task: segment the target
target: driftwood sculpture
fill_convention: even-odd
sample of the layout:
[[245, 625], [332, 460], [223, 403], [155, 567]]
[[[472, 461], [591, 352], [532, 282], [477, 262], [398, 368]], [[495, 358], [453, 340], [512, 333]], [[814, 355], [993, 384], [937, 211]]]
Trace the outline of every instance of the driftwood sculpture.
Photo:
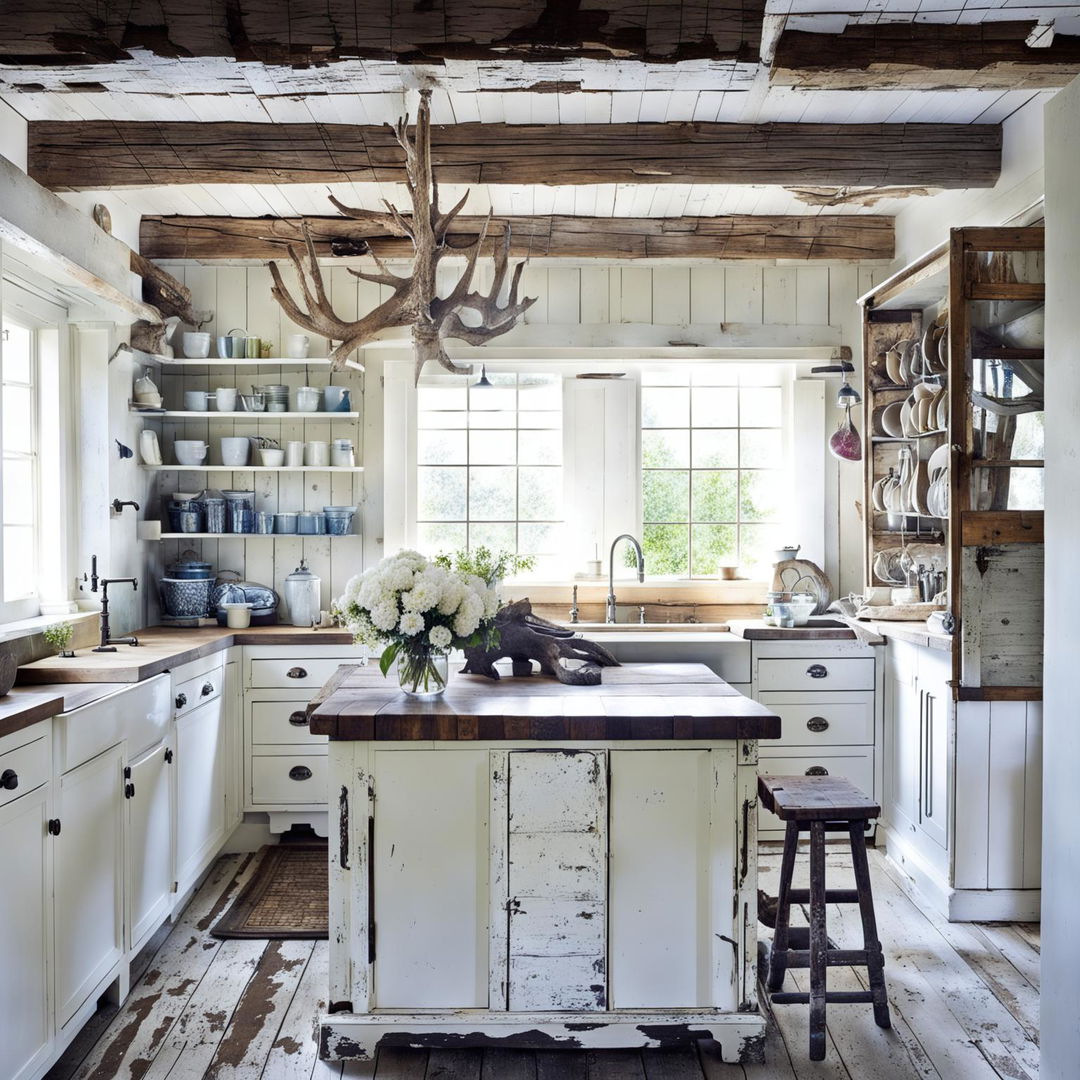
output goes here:
[[[523, 262], [513, 268], [506, 303], [500, 303], [509, 267], [510, 231], [507, 226], [495, 248], [495, 273], [488, 293], [472, 291], [472, 279], [491, 219], [490, 211], [474, 243], [462, 248], [447, 244], [447, 232], [467, 200], [468, 192], [447, 212], [439, 209], [437, 182], [433, 175], [430, 146], [430, 90], [424, 89], [422, 95], [413, 139], [408, 135], [408, 115], [398, 121], [393, 131], [406, 157], [407, 186], [412, 200], [412, 213], [403, 214], [386, 201], [387, 212], [350, 208], [331, 196], [330, 200], [340, 212], [355, 220], [378, 223], [394, 235], [410, 239], [414, 250], [412, 273], [404, 277], [393, 272], [374, 254], [378, 273], [349, 269], [356, 278], [390, 288], [390, 296], [360, 319], [348, 321], [336, 315], [329, 301], [307, 223], [303, 224], [304, 244], [289, 245], [289, 254], [296, 271], [305, 307], [301, 306], [286, 287], [275, 261], [269, 264], [273, 279], [272, 294], [293, 322], [311, 332], [338, 342], [329, 355], [333, 369], [342, 368], [348, 355], [387, 328], [411, 326], [417, 380], [426, 361], [433, 360], [452, 373], [467, 375], [473, 371], [472, 365], [456, 365], [446, 354], [444, 343], [448, 337], [478, 346], [509, 331], [536, 298], [517, 298]], [[439, 260], [448, 255], [465, 255], [466, 267], [448, 295], [440, 298], [435, 285]], [[461, 314], [468, 308], [480, 317], [480, 325], [466, 325]]]
[[[608, 650], [597, 644], [575, 636], [575, 632], [532, 614], [531, 602], [527, 598], [504, 606], [495, 616], [495, 623], [500, 635], [499, 645], [489, 650], [479, 647], [465, 648], [466, 663], [461, 672], [482, 675], [498, 680], [500, 676], [494, 665], [500, 658], [511, 658], [513, 674], [517, 676], [528, 675], [532, 670], [531, 661], [536, 659], [543, 674], [551, 675], [567, 685], [598, 685], [601, 681], [601, 668], [605, 666], [619, 666], [619, 662]], [[564, 660], [585, 660], [584, 666], [573, 668], [565, 667]]]
[[133, 324], [131, 332], [131, 346], [151, 353], [163, 353], [166, 341], [166, 319], [175, 317], [197, 329], [213, 317], [213, 311], [199, 311], [193, 308], [193, 300], [190, 290], [166, 271], [135, 251], [130, 251], [130, 270], [143, 278], [142, 292], [144, 301], [157, 309], [162, 314], [162, 322], [152, 323], [142, 320]]

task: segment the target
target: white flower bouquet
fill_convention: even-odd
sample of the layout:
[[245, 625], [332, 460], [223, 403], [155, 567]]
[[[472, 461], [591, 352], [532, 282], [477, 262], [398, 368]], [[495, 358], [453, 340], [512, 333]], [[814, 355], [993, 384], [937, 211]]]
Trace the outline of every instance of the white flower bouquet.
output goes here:
[[396, 658], [399, 680], [405, 691], [421, 696], [435, 696], [446, 686], [446, 657], [450, 648], [482, 645], [489, 648], [498, 643], [493, 619], [499, 605], [497, 594], [481, 577], [456, 572], [431, 562], [415, 551], [406, 550], [382, 560], [378, 565], [351, 579], [334, 606], [340, 622], [352, 633], [356, 643], [370, 647], [384, 646], [379, 667], [385, 677]]

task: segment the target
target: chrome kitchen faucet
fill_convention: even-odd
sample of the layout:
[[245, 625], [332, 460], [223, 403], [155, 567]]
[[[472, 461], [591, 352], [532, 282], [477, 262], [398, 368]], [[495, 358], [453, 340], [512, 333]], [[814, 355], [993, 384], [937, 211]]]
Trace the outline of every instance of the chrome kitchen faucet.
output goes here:
[[643, 583], [645, 578], [645, 562], [642, 548], [637, 539], [630, 534], [619, 534], [612, 543], [609, 555], [609, 591], [606, 603], [606, 623], [616, 623], [616, 598], [614, 590], [614, 561], [615, 549], [621, 540], [627, 540], [632, 544], [636, 554], [638, 579], [639, 583]]

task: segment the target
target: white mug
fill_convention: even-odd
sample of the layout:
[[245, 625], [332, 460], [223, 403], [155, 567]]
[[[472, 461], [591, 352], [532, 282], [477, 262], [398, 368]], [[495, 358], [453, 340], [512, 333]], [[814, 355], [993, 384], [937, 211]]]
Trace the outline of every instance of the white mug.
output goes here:
[[304, 466], [326, 467], [329, 462], [329, 444], [325, 441], [309, 441], [305, 444], [304, 455]]
[[301, 441], [289, 441], [286, 446], [285, 457], [285, 466], [291, 468], [296, 468], [301, 467], [304, 463], [304, 443]]
[[203, 412], [207, 411], [208, 405], [208, 395], [207, 391], [197, 390], [189, 390], [184, 392], [184, 404], [185, 410]]
[[221, 437], [220, 442], [222, 464], [226, 466], [247, 466], [249, 458], [251, 445], [248, 437]]
[[215, 405], [218, 412], [232, 412], [236, 411], [237, 396], [237, 388], [217, 388], [215, 392]]
[[286, 343], [286, 357], [294, 359], [304, 359], [308, 357], [310, 345], [309, 339], [306, 335], [298, 334], [293, 334], [287, 336]]

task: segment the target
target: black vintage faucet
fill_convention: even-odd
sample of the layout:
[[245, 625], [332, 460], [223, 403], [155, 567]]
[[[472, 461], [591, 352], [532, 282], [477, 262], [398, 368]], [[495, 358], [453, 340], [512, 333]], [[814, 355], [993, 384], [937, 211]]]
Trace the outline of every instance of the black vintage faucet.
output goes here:
[[131, 636], [112, 638], [110, 632], [108, 602], [108, 588], [109, 584], [128, 583], [137, 591], [137, 579], [133, 577], [115, 579], [99, 578], [97, 571], [97, 555], [92, 555], [91, 560], [90, 590], [97, 593], [99, 584], [101, 585], [102, 599], [100, 622], [100, 644], [91, 651], [100, 652], [116, 652], [116, 644], [128, 644], [134, 646], [139, 644], [137, 637]]

